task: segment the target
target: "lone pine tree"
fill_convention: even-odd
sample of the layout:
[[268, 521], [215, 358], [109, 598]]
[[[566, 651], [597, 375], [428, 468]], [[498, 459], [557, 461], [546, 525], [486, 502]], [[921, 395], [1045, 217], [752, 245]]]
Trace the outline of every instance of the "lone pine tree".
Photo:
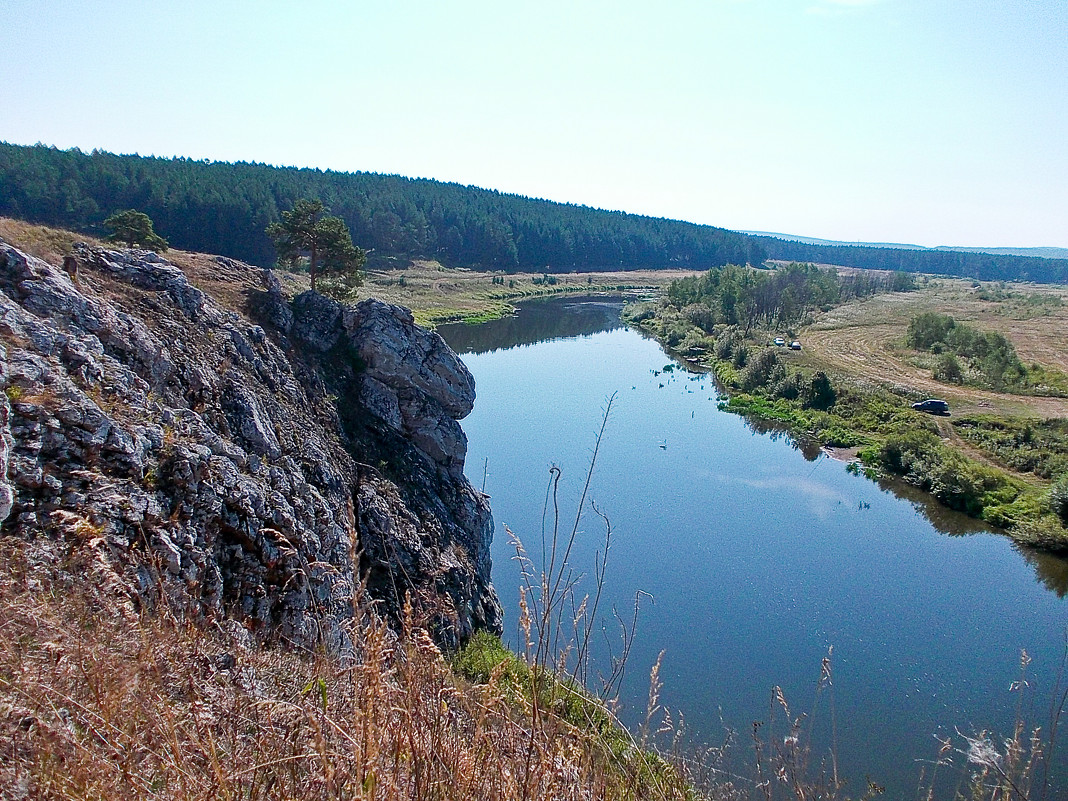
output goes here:
[[321, 201], [304, 199], [296, 202], [292, 210], [281, 213], [282, 220], [266, 226], [266, 234], [274, 243], [280, 263], [296, 265], [307, 253], [312, 290], [316, 290], [316, 279], [321, 272], [339, 272], [357, 276], [366, 259], [364, 251], [352, 243], [350, 231], [344, 222], [338, 217], [326, 215], [326, 210]]
[[113, 233], [106, 238], [108, 242], [124, 242], [130, 247], [138, 245], [157, 252], [167, 251], [168, 242], [157, 234], [154, 230], [153, 222], [147, 214], [130, 209], [117, 212], [106, 219], [103, 224], [112, 229]]

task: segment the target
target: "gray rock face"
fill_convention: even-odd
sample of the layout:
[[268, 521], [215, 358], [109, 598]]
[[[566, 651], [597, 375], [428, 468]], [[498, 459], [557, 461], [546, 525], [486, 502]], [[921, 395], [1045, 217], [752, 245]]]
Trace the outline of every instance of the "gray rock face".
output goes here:
[[480, 627], [500, 631], [500, 608], [489, 579], [490, 512], [486, 501], [461, 475], [467, 442], [457, 420], [470, 411], [475, 393], [470, 373], [437, 335], [415, 326], [408, 311], [373, 300], [349, 308], [309, 292], [287, 303], [273, 274], [227, 260], [225, 269], [265, 288], [248, 296], [246, 315], [227, 310], [190, 282], [179, 268], [153, 253], [78, 248], [78, 284], [64, 271], [0, 242], [0, 517], [3, 533], [27, 539], [88, 544], [104, 553], [131, 598], [148, 607], [162, 604], [202, 622], [238, 621], [256, 637], [344, 651], [350, 646], [346, 626], [363, 588], [380, 613], [398, 620], [407, 598], [443, 644], [455, 645]]

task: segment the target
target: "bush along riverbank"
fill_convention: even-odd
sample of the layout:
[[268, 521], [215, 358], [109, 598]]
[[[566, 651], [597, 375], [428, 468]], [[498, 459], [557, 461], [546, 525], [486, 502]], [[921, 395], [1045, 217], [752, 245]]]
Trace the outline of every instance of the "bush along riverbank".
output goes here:
[[[892, 389], [845, 374], [830, 374], [802, 362], [787, 346], [774, 342], [775, 330], [790, 335], [807, 321], [805, 315], [834, 304], [833, 299], [801, 309], [791, 316], [763, 315], [764, 328], [724, 312], [723, 297], [731, 298], [730, 292], [702, 296], [673, 285], [662, 300], [628, 305], [623, 312], [624, 321], [645, 330], [692, 364], [712, 369], [726, 394], [720, 405], [724, 410], [775, 422], [801, 442], [854, 450], [854, 468], [871, 477], [894, 476], [932, 494], [942, 504], [998, 527], [1018, 542], [1051, 551], [1068, 553], [1068, 478], [1056, 480], [1068, 458], [1068, 429], [1057, 422], [985, 416], [950, 419], [928, 415], [910, 408], [922, 395], [896, 387]], [[712, 287], [723, 279], [714, 277], [695, 280]]]

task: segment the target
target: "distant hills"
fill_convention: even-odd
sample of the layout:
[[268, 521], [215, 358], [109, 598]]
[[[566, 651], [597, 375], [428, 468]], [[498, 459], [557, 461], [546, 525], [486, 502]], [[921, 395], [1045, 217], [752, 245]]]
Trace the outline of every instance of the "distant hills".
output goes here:
[[756, 231], [740, 231], [743, 233], [754, 236], [774, 238], [789, 241], [815, 245], [916, 250], [925, 250], [948, 251], [1045, 258], [1052, 259], [1068, 259], [1068, 248], [1054, 247], [975, 247], [943, 246], [929, 247], [913, 244], [891, 243], [854, 242], [830, 240], [779, 233]]
[[873, 246], [729, 231], [723, 228], [535, 199], [459, 184], [361, 172], [348, 173], [240, 162], [234, 163], [63, 150], [44, 145], [22, 146], [0, 142], [0, 214], [100, 235], [104, 218], [116, 211], [133, 207], [153, 217], [156, 230], [176, 248], [217, 253], [268, 267], [276, 257], [263, 229], [300, 198], [318, 198], [349, 225], [355, 242], [372, 252], [372, 265], [404, 267], [411, 258], [432, 258], [450, 266], [549, 272], [684, 268], [701, 270], [730, 263], [759, 265], [768, 259], [836, 264], [861, 268], [933, 273], [993, 280], [1068, 282], [1068, 258], [1038, 258], [1038, 254], [972, 249], [930, 249], [891, 245]]

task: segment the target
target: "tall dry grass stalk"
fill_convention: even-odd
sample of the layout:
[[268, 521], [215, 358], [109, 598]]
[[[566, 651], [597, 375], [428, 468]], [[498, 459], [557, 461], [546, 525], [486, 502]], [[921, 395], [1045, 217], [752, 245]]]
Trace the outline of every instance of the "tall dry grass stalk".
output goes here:
[[240, 639], [191, 627], [173, 619], [140, 617], [100, 586], [70, 578], [84, 573], [82, 546], [72, 546], [62, 554], [63, 570], [29, 563], [24, 543], [0, 540], [0, 796], [67, 799], [341, 799], [681, 799], [691, 797], [683, 776], [664, 769], [652, 781], [644, 754], [606, 746], [601, 732], [589, 732], [546, 709], [533, 727], [531, 705], [504, 690], [498, 669], [483, 685], [468, 685], [458, 679], [422, 627], [409, 616], [398, 633], [367, 612], [353, 624], [358, 653], [349, 665], [324, 657], [242, 645]]
[[1062, 785], [1068, 778], [1068, 770], [1058, 747], [1057, 737], [1061, 719], [1068, 702], [1068, 686], [1065, 682], [1065, 672], [1068, 665], [1068, 632], [1065, 649], [1050, 697], [1048, 711], [1041, 722], [1036, 722], [1035, 689], [1027, 674], [1031, 659], [1025, 650], [1020, 653], [1020, 676], [1008, 688], [1016, 697], [1014, 726], [1011, 735], [1001, 738], [985, 730], [970, 734], [957, 731], [955, 737], [941, 738], [937, 757], [921, 777], [921, 798], [932, 801], [952, 792], [951, 797], [984, 801], [1054, 801], [1068, 797], [1068, 788]]

